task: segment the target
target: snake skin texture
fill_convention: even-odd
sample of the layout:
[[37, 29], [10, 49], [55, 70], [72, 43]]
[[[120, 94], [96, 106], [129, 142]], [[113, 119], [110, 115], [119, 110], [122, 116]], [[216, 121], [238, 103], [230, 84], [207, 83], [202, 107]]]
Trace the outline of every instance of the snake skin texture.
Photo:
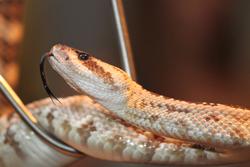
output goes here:
[[[55, 150], [46, 144], [29, 129], [20, 119], [19, 116], [13, 113], [9, 114], [7, 113], [0, 117], [0, 166], [3, 167], [16, 167], [14, 166], [23, 167], [60, 167], [69, 165], [77, 159], [70, 156], [65, 155]], [[45, 105], [44, 107], [43, 99], [42, 103], [38, 101], [34, 103], [37, 107], [34, 109], [30, 109], [33, 107], [29, 107], [30, 111], [34, 113], [37, 112], [42, 112], [45, 108], [48, 109]], [[43, 114], [39, 118], [42, 124], [46, 118], [42, 118]], [[68, 104], [65, 102], [67, 106], [74, 105], [72, 104]], [[49, 103], [53, 103], [47, 99], [46, 101]], [[62, 107], [57, 107], [58, 111]], [[34, 104], [29, 104], [32, 106]]]
[[101, 159], [114, 161], [118, 161], [134, 163], [147, 163], [170, 164], [192, 164], [225, 163], [232, 160], [231, 154], [230, 156], [212, 149], [205, 149], [194, 144], [160, 137], [156, 136], [149, 132], [137, 129], [128, 125], [122, 120], [117, 118], [111, 113], [93, 100], [86, 96], [75, 96], [60, 100], [62, 104], [54, 105], [49, 99], [28, 105], [38, 119], [42, 126], [71, 146], [81, 151], [87, 155]]
[[62, 76], [69, 85], [79, 92], [88, 94], [93, 99], [125, 122], [143, 130], [149, 131], [158, 136], [180, 140], [183, 142], [191, 143], [205, 149], [209, 148], [213, 150], [222, 151], [229, 153], [238, 153], [242, 150], [249, 150], [250, 140], [250, 111], [246, 109], [236, 108], [220, 104], [194, 103], [167, 98], [144, 89], [138, 84], [131, 80], [125, 72], [120, 69], [95, 58], [91, 55], [82, 51], [64, 45], [58, 44], [51, 49], [52, 56], [48, 58], [52, 68]]
[[[211, 149], [206, 149], [194, 144], [171, 139], [164, 138], [156, 136], [149, 132], [137, 129], [128, 125], [120, 119], [113, 117], [115, 116], [87, 96], [72, 96], [60, 100], [62, 104], [55, 105], [49, 98], [35, 102], [28, 105], [29, 110], [33, 113], [43, 127], [73, 147], [90, 156], [106, 160], [127, 162], [134, 163], [180, 164], [211, 164], [232, 163], [237, 162], [237, 158], [232, 154], [227, 154]], [[12, 167], [17, 165], [21, 167], [46, 167], [44, 166], [56, 167], [65, 166], [75, 161], [77, 159], [60, 153], [42, 142], [24, 123], [22, 123], [16, 114], [1, 117], [0, 122], [0, 167]]]

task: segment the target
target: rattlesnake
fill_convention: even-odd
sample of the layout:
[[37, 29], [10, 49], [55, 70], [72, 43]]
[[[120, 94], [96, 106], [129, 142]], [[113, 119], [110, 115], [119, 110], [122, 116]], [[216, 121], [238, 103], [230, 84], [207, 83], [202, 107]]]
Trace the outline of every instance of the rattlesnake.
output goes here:
[[[232, 147], [247, 148], [249, 144], [248, 119], [248, 110], [230, 108], [222, 105], [211, 106], [199, 104], [188, 103], [171, 99], [166, 99], [143, 89], [129, 78], [124, 72], [117, 68], [104, 63], [80, 51], [61, 45], [56, 45], [52, 50], [53, 56], [62, 61], [60, 67], [55, 65], [54, 59], [51, 57], [50, 61], [53, 67], [77, 90], [87, 92], [95, 101], [86, 96], [76, 96], [58, 100], [63, 104], [55, 105], [48, 99], [41, 100], [28, 105], [29, 109], [46, 129], [70, 145], [88, 155], [106, 160], [130, 162], [170, 164], [207, 164], [230, 163], [247, 160], [247, 157], [242, 156], [238, 151], [227, 149]], [[47, 166], [54, 167], [66, 166], [77, 159], [67, 156], [55, 150], [44, 143], [23, 123], [17, 115], [12, 113], [3, 115], [0, 119], [0, 167], [7, 167], [19, 166], [23, 167], [32, 166], [43, 167]], [[15, 61], [15, 54], [22, 35], [21, 14], [23, 5], [21, 0], [0, 2], [1, 6], [0, 13], [0, 44], [1, 56], [0, 71], [12, 85], [16, 85], [18, 69]], [[74, 68], [79, 65], [74, 56], [87, 61], [81, 61], [81, 67]], [[81, 79], [77, 76], [83, 69], [85, 73]], [[214, 128], [210, 131], [206, 127], [211, 124]], [[167, 112], [158, 115], [158, 109]], [[72, 63], [66, 65], [62, 62]], [[66, 73], [61, 73], [62, 68]], [[195, 111], [200, 113], [195, 115]]]
[[[72, 144], [70, 139], [64, 141], [77, 148], [86, 154], [104, 159], [113, 160], [118, 160], [131, 162], [160, 163], [194, 164], [213, 163], [225, 163], [236, 162], [249, 159], [242, 152], [248, 152], [250, 141], [250, 111], [246, 109], [236, 108], [220, 104], [194, 103], [177, 100], [161, 96], [144, 89], [139, 85], [130, 79], [126, 73], [120, 69], [95, 58], [91, 55], [85, 52], [63, 45], [58, 44], [53, 47], [47, 57], [53, 69], [59, 73], [71, 87], [81, 93], [85, 93], [105, 108], [112, 117], [121, 119], [119, 124], [128, 130], [132, 127], [134, 133], [152, 133], [153, 137], [152, 141], [163, 142], [159, 145], [163, 150], [159, 155], [164, 156], [158, 159], [153, 156], [157, 153], [157, 149], [151, 149], [147, 150], [134, 148], [134, 151], [141, 154], [136, 160], [127, 159], [126, 151], [126, 144], [119, 143], [120, 137], [123, 139], [127, 137], [123, 130], [119, 130], [120, 133], [114, 143], [109, 145], [110, 149], [115, 147], [120, 147], [117, 155], [111, 154], [105, 150], [105, 140], [100, 140], [98, 136], [93, 137], [91, 132], [87, 138], [93, 138], [93, 143], [88, 143], [86, 148], [80, 144]], [[110, 123], [108, 122], [98, 124], [101, 128]], [[110, 133], [108, 137], [113, 137], [114, 134]], [[149, 151], [150, 156], [144, 156]], [[138, 139], [138, 137], [133, 136], [132, 139]], [[104, 130], [101, 135], [106, 135]], [[168, 147], [162, 148], [163, 144]], [[143, 135], [148, 140], [148, 136]], [[208, 156], [207, 153], [214, 156]], [[167, 157], [171, 154], [171, 158]], [[93, 131], [97, 130], [94, 127]]]
[[[84, 96], [75, 96], [58, 100], [62, 103], [56, 105], [49, 99], [40, 100], [27, 105], [28, 109], [33, 113], [43, 127], [68, 144], [87, 155], [106, 160], [136, 163], [181, 164], [191, 164], [195, 165], [204, 164], [223, 164], [240, 162], [248, 160], [249, 140], [248, 126], [249, 110], [231, 107], [219, 104], [195, 104], [163, 97], [145, 90], [129, 78], [126, 73], [119, 69], [103, 62], [84, 52], [62, 45], [55, 45], [48, 55], [49, 61], [52, 66], [72, 87], [78, 91], [87, 93], [91, 98]], [[16, 115], [12, 114], [11, 116], [3, 116], [0, 120], [0, 165], [4, 167], [20, 166], [52, 166], [57, 167], [66, 165], [76, 160], [57, 151], [42, 142], [35, 134], [24, 125]], [[168, 126], [176, 129], [168, 132]]]

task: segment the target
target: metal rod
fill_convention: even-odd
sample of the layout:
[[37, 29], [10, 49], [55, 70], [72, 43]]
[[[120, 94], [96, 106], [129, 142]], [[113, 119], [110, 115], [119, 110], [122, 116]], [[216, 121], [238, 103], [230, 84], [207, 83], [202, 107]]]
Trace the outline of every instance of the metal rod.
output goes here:
[[48, 144], [52, 146], [57, 150], [72, 156], [81, 156], [84, 155], [77, 150], [69, 146], [49, 133], [43, 128], [39, 125], [37, 120], [36, 119], [32, 114], [26, 107], [17, 95], [4, 78], [0, 75], [0, 90], [10, 103], [22, 119], [40, 138]]
[[112, 0], [112, 4], [114, 13], [117, 30], [118, 34], [119, 42], [121, 53], [123, 65], [124, 70], [130, 75], [133, 80], [136, 80], [136, 73], [135, 68], [132, 51], [130, 42], [128, 30], [125, 16], [122, 0]]

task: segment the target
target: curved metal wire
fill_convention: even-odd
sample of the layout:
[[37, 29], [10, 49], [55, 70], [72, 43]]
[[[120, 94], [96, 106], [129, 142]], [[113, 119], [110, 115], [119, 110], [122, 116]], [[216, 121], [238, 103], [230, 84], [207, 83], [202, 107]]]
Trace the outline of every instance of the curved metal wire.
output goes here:
[[0, 75], [0, 90], [13, 107], [15, 110], [26, 124], [42, 139], [48, 144], [55, 148], [57, 150], [72, 156], [82, 156], [83, 154], [77, 150], [69, 146], [51, 134], [46, 131], [43, 127], [39, 125], [37, 120], [36, 119], [32, 114], [26, 107], [17, 95], [4, 78]]

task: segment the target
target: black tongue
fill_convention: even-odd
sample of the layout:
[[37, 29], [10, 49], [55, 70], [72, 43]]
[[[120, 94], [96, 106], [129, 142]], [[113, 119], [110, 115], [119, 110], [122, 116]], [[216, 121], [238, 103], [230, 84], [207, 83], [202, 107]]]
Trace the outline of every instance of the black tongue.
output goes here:
[[60, 101], [58, 99], [52, 92], [48, 86], [48, 83], [46, 77], [44, 68], [45, 66], [45, 60], [49, 57], [54, 55], [50, 52], [48, 52], [43, 55], [42, 56], [40, 62], [40, 75], [42, 80], [43, 86], [45, 90], [53, 102], [54, 102], [53, 99], [56, 99], [59, 103]]

